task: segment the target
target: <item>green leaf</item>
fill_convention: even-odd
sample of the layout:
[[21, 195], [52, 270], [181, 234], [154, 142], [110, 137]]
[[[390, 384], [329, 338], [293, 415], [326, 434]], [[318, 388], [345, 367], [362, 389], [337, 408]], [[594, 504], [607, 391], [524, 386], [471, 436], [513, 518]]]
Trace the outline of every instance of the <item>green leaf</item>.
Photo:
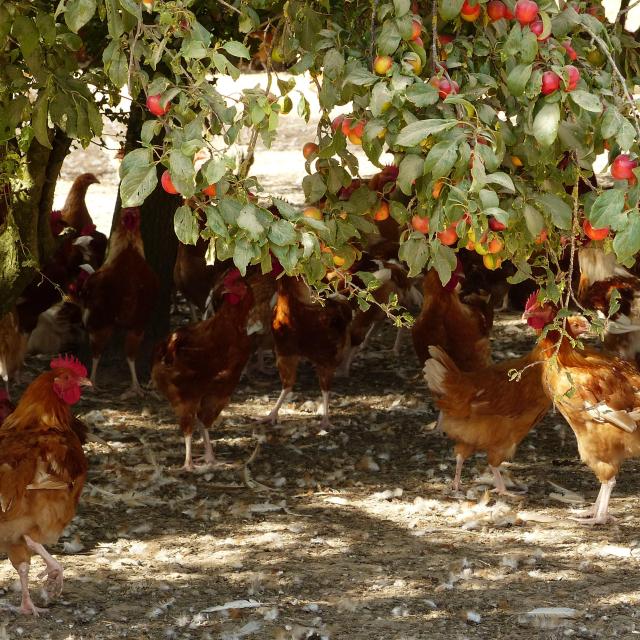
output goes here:
[[228, 231], [226, 223], [216, 207], [209, 205], [205, 207], [206, 225], [216, 236], [228, 237]]
[[438, 273], [441, 283], [446, 284], [450, 279], [453, 271], [457, 265], [457, 259], [455, 251], [452, 247], [443, 245], [437, 242], [432, 245], [434, 253], [433, 258], [433, 266]]
[[399, 166], [399, 172], [397, 180], [397, 185], [405, 195], [411, 195], [413, 188], [412, 183], [419, 177], [423, 175], [424, 169], [424, 161], [422, 156], [411, 154], [409, 154], [402, 159]]
[[534, 33], [527, 29], [527, 30], [523, 32], [519, 51], [520, 59], [522, 64], [528, 64], [533, 62], [538, 54], [538, 41]]
[[560, 110], [559, 103], [545, 103], [536, 116], [533, 122], [533, 134], [538, 142], [543, 146], [550, 146], [556, 140], [560, 121]]
[[604, 139], [608, 139], [616, 135], [620, 128], [621, 127], [623, 118], [615, 107], [608, 106], [604, 113], [601, 124], [601, 134]]
[[595, 228], [602, 228], [608, 226], [615, 230], [622, 228], [625, 225], [627, 218], [624, 212], [625, 205], [624, 201], [625, 195], [625, 191], [620, 189], [608, 189], [599, 195], [595, 200], [588, 213], [588, 219]]
[[514, 96], [519, 96], [523, 94], [527, 83], [529, 80], [533, 68], [531, 64], [526, 65], [521, 64], [514, 67], [507, 77], [507, 86], [510, 92]]
[[86, 24], [90, 21], [96, 11], [97, 5], [96, 0], [70, 0], [66, 5], [64, 17], [68, 27], [72, 32], [77, 33]]
[[52, 147], [49, 137], [48, 118], [49, 103], [50, 99], [49, 92], [46, 90], [40, 93], [34, 105], [32, 113], [32, 126], [35, 137], [42, 146], [51, 149]]
[[312, 175], [308, 175], [303, 178], [302, 184], [305, 195], [306, 201], [312, 203], [319, 201], [324, 195], [327, 189], [326, 185], [321, 174], [317, 173]]
[[622, 118], [620, 128], [616, 135], [616, 141], [622, 150], [629, 150], [633, 146], [635, 139], [635, 130], [633, 126], [626, 118]]
[[[483, 210], [499, 207], [499, 198], [497, 194], [493, 191], [488, 189], [481, 189], [478, 193]], [[486, 214], [486, 211], [483, 212]]]
[[587, 111], [598, 113], [602, 112], [603, 107], [599, 98], [594, 95], [582, 90], [574, 89], [569, 95], [574, 103]]
[[417, 82], [407, 88], [405, 95], [408, 100], [418, 107], [424, 107], [433, 105], [437, 103], [439, 99], [438, 90], [428, 82]]
[[34, 21], [25, 15], [20, 14], [14, 18], [12, 29], [13, 36], [15, 37], [25, 58], [30, 57], [39, 47], [39, 39], [40, 35], [38, 30]]
[[216, 183], [226, 174], [226, 165], [224, 157], [215, 157], [207, 161], [203, 166], [201, 170], [208, 186]]
[[572, 223], [572, 208], [560, 197], [550, 193], [542, 193], [537, 196], [537, 200], [536, 204], [544, 211], [548, 211], [555, 226], [560, 229], [571, 229]]
[[370, 107], [372, 114], [376, 117], [381, 116], [391, 106], [392, 94], [384, 83], [378, 83], [372, 89], [370, 101]]
[[270, 241], [275, 244], [281, 246], [291, 245], [297, 243], [297, 236], [294, 225], [289, 221], [280, 219], [275, 221], [270, 227], [268, 236]]
[[379, 54], [394, 54], [399, 45], [401, 40], [401, 35], [395, 22], [388, 20], [383, 23], [382, 29], [376, 41], [376, 44]]
[[362, 65], [352, 66], [343, 82], [344, 85], [352, 84], [358, 86], [369, 86], [375, 83], [379, 80], [379, 77], [367, 70]]
[[427, 120], [419, 120], [404, 127], [400, 132], [396, 140], [396, 144], [400, 146], [411, 147], [416, 145], [425, 139], [430, 135], [452, 128], [457, 125], [457, 121], [452, 119], [429, 119]]
[[433, 179], [435, 179], [448, 175], [458, 158], [458, 145], [448, 140], [435, 144], [430, 150], [423, 164], [423, 174], [431, 173]]
[[236, 223], [239, 228], [244, 229], [249, 232], [250, 235], [256, 239], [260, 237], [264, 233], [265, 229], [260, 223], [257, 217], [254, 204], [248, 204], [242, 208], [239, 215], [236, 220]]
[[233, 255], [233, 261], [243, 276], [246, 275], [246, 268], [252, 259], [254, 254], [251, 244], [243, 239], [236, 239]]
[[494, 172], [486, 176], [486, 184], [497, 184], [510, 192], [515, 193], [515, 187], [511, 178], [509, 175], [503, 172]]
[[157, 175], [155, 166], [147, 166], [133, 168], [124, 175], [120, 185], [120, 193], [123, 207], [132, 207], [142, 205], [147, 196], [153, 192], [157, 185]]
[[613, 248], [620, 262], [624, 262], [631, 261], [634, 256], [640, 251], [640, 213], [636, 210], [629, 215], [626, 227], [621, 232], [617, 233], [613, 241]]
[[464, 0], [441, 0], [438, 3], [438, 8], [439, 14], [442, 20], [446, 22], [455, 18], [459, 15], [461, 9], [464, 2]]
[[408, 13], [410, 9], [411, 5], [411, 0], [393, 0], [394, 8], [396, 17], [401, 17]]
[[519, 24], [515, 23], [512, 28], [505, 42], [504, 47], [504, 52], [508, 55], [513, 56], [517, 55], [520, 51], [522, 39], [522, 30]]
[[538, 210], [529, 204], [525, 204], [523, 208], [523, 213], [527, 227], [531, 235], [534, 237], [538, 236], [545, 226], [545, 222], [543, 217]]
[[300, 217], [300, 212], [294, 207], [285, 201], [277, 198], [272, 198], [273, 205], [277, 208], [280, 215], [287, 219], [296, 219]]
[[173, 183], [182, 196], [187, 197], [191, 197], [195, 192], [195, 172], [192, 159], [186, 156], [178, 149], [173, 149], [170, 153], [169, 157], [171, 178]]
[[225, 43], [222, 47], [225, 50], [230, 54], [236, 57], [247, 59], [250, 59], [250, 53], [246, 46], [240, 42], [231, 40]]
[[421, 274], [428, 261], [430, 253], [429, 245], [424, 235], [419, 233], [415, 232], [404, 243], [400, 245], [398, 256], [400, 260], [404, 261], [409, 267], [409, 276], [414, 277]]
[[177, 209], [174, 215], [174, 230], [179, 241], [187, 245], [195, 245], [199, 237], [199, 227], [198, 222], [194, 213], [189, 206], [183, 205]]

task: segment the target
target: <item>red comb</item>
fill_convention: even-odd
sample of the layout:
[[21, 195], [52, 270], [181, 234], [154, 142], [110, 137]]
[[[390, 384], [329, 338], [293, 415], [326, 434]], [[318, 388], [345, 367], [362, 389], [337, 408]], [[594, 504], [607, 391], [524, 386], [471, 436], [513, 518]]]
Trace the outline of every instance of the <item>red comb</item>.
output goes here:
[[539, 289], [538, 291], [533, 292], [528, 298], [525, 305], [525, 310], [529, 310], [535, 306], [536, 306], [538, 302], [537, 298], [539, 293]]
[[52, 369], [63, 368], [71, 371], [78, 377], [87, 378], [87, 369], [76, 357], [69, 355], [64, 356], [59, 356], [50, 362], [50, 366]]
[[224, 277], [224, 281], [225, 285], [233, 283], [241, 277], [241, 272], [235, 267], [230, 269]]
[[0, 388], [0, 401], [8, 400], [9, 398], [6, 389], [2, 388]]
[[50, 217], [51, 221], [55, 222], [61, 220], [62, 218], [62, 212], [59, 210], [52, 210], [50, 213]]

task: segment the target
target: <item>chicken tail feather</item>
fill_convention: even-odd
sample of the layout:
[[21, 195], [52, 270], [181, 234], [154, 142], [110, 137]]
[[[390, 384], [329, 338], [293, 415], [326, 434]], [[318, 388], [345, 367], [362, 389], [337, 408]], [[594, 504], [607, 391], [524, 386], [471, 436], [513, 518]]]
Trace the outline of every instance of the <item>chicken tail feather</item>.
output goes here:
[[429, 352], [430, 358], [425, 363], [423, 371], [426, 383], [432, 393], [438, 395], [442, 395], [446, 393], [445, 383], [448, 375], [459, 373], [459, 369], [453, 361], [446, 353], [443, 349], [437, 346], [429, 346]]

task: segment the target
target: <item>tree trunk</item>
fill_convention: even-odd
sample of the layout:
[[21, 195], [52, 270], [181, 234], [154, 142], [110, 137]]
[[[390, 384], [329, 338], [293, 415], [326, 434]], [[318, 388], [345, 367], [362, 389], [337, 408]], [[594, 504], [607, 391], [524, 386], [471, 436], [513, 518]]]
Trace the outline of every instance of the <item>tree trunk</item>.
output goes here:
[[36, 271], [48, 258], [54, 247], [49, 225], [49, 216], [53, 202], [54, 189], [62, 163], [69, 150], [70, 141], [61, 131], [56, 130], [52, 142], [52, 149], [47, 149], [34, 139], [29, 148], [24, 169], [20, 176], [23, 188], [12, 196], [6, 192], [2, 195], [9, 198], [9, 207], [3, 207], [4, 221], [0, 220], [0, 316], [12, 308], [22, 292], [32, 279]]
[[[148, 361], [153, 345], [169, 333], [169, 314], [173, 284], [173, 270], [177, 249], [177, 240], [173, 225], [174, 213], [181, 204], [181, 198], [166, 193], [160, 185], [160, 177], [165, 168], [158, 165], [158, 186], [141, 207], [141, 228], [146, 260], [158, 276], [160, 283], [158, 298], [153, 316], [146, 331], [146, 336], [141, 355], [141, 363], [144, 369]], [[141, 129], [147, 112], [133, 102], [127, 129], [125, 148], [125, 154], [140, 146]], [[118, 223], [121, 201], [118, 193], [112, 228]], [[162, 140], [156, 139], [153, 144], [160, 144]]]

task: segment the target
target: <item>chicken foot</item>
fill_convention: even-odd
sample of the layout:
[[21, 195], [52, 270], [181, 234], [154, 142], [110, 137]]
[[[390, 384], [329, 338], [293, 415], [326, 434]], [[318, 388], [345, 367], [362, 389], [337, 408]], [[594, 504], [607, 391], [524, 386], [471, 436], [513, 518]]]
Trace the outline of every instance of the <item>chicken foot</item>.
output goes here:
[[28, 548], [33, 552], [42, 557], [46, 565], [46, 569], [38, 575], [39, 578], [47, 576], [45, 588], [50, 597], [57, 597], [62, 593], [63, 583], [63, 566], [52, 557], [42, 544], [36, 542], [26, 534], [22, 536]]
[[38, 617], [40, 613], [46, 613], [47, 609], [36, 607], [31, 598], [28, 586], [28, 580], [30, 565], [26, 562], [21, 562], [17, 569], [20, 581], [22, 595], [20, 608], [17, 610], [21, 613]]
[[121, 394], [120, 399], [128, 399], [136, 396], [140, 397], [144, 396], [144, 391], [141, 386], [138, 379], [137, 374], [135, 363], [135, 360], [131, 358], [127, 358], [127, 364], [129, 368], [130, 372], [131, 380], [131, 385], [128, 390]]
[[615, 521], [614, 517], [608, 514], [608, 507], [612, 491], [616, 483], [616, 478], [614, 477], [609, 480], [601, 483], [601, 487], [595, 502], [593, 506], [585, 512], [584, 517], [576, 517], [571, 519], [577, 522], [588, 525], [596, 525], [607, 524], [608, 522]]
[[269, 423], [273, 425], [277, 424], [278, 420], [279, 411], [287, 396], [292, 391], [292, 387], [287, 388], [283, 388], [277, 401], [276, 404], [272, 410], [267, 416], [256, 418], [256, 421], [262, 423]]
[[334, 425], [330, 422], [329, 415], [329, 390], [322, 390], [323, 407], [323, 411], [321, 423], [321, 428], [326, 429], [333, 428]]

